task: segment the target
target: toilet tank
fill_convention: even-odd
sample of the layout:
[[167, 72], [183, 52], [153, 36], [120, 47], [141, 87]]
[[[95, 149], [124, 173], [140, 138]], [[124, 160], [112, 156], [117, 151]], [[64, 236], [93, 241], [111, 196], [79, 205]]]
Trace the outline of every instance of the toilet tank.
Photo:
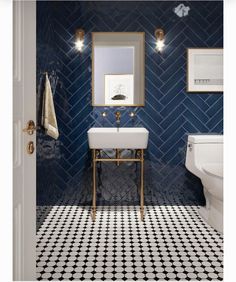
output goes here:
[[200, 178], [202, 171], [202, 165], [208, 163], [223, 163], [223, 135], [212, 135], [210, 134], [206, 135], [202, 135], [189, 135], [187, 144], [186, 157], [185, 165], [188, 170], [196, 175]]

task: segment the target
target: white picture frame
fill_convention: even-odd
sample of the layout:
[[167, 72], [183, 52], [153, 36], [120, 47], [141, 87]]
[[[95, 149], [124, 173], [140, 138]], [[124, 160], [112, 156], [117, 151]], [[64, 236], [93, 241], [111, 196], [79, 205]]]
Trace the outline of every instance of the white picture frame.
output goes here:
[[223, 48], [188, 48], [187, 51], [187, 92], [223, 92]]
[[105, 74], [105, 104], [108, 105], [132, 105], [134, 102], [134, 75], [132, 74]]

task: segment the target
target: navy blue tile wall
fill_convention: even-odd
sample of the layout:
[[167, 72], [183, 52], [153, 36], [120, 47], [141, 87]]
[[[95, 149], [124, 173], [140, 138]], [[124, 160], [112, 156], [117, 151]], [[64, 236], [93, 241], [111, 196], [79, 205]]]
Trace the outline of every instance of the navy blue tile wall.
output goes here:
[[[87, 130], [92, 126], [114, 126], [115, 122], [114, 113], [117, 108], [91, 108], [91, 31], [145, 31], [145, 53], [146, 67], [145, 86], [146, 104], [144, 108], [118, 108], [122, 113], [121, 126], [145, 126], [150, 132], [149, 146], [146, 152], [145, 185], [147, 202], [162, 198], [174, 200], [178, 198], [185, 204], [193, 203], [200, 204], [204, 201], [201, 182], [184, 168], [186, 139], [188, 133], [223, 133], [223, 98], [222, 93], [191, 94], [186, 92], [186, 47], [223, 47], [223, 2], [182, 1], [190, 8], [189, 15], [181, 18], [176, 15], [173, 10], [180, 2], [176, 1], [136, 2], [90, 2], [60, 1], [44, 2], [38, 1], [37, 6], [37, 101], [38, 121], [40, 121], [40, 103], [42, 96], [44, 77], [44, 71], [48, 71], [52, 85], [60, 135], [57, 141], [45, 136], [42, 130], [37, 133], [37, 204], [54, 204], [61, 199], [72, 199], [78, 203], [88, 203], [91, 198], [91, 174], [90, 155], [87, 139]], [[138, 198], [136, 169], [135, 165], [125, 164], [119, 167], [103, 165], [99, 168], [98, 202], [108, 204], [137, 202]], [[156, 27], [162, 27], [166, 33], [166, 47], [161, 54], [156, 52], [154, 33]], [[85, 49], [80, 55], [74, 48], [74, 32], [79, 26], [85, 30]], [[136, 111], [136, 117], [130, 120], [129, 113], [132, 109]], [[103, 119], [100, 113], [105, 110], [109, 115]]]

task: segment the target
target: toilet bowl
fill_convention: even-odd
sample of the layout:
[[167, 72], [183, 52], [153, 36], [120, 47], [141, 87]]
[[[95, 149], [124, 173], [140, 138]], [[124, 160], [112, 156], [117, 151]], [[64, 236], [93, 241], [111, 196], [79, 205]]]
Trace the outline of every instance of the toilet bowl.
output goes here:
[[200, 216], [210, 225], [215, 229], [221, 233], [223, 233], [223, 135], [202, 135], [189, 135], [188, 138], [185, 167], [195, 175], [200, 178], [203, 185], [204, 191], [204, 195], [206, 199], [206, 204], [204, 207], [200, 207], [199, 212]]

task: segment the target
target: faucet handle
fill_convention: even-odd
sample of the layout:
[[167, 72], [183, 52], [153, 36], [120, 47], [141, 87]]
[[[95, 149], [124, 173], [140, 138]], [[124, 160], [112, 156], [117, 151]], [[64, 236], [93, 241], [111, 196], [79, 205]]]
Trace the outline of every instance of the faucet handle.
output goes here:
[[136, 116], [136, 113], [132, 111], [129, 113], [129, 115], [132, 119], [133, 118]]
[[121, 114], [118, 110], [117, 112], [115, 112], [116, 119], [117, 123], [119, 120], [120, 122]]
[[101, 113], [101, 115], [102, 117], [106, 117], [107, 115], [107, 113], [105, 111]]

